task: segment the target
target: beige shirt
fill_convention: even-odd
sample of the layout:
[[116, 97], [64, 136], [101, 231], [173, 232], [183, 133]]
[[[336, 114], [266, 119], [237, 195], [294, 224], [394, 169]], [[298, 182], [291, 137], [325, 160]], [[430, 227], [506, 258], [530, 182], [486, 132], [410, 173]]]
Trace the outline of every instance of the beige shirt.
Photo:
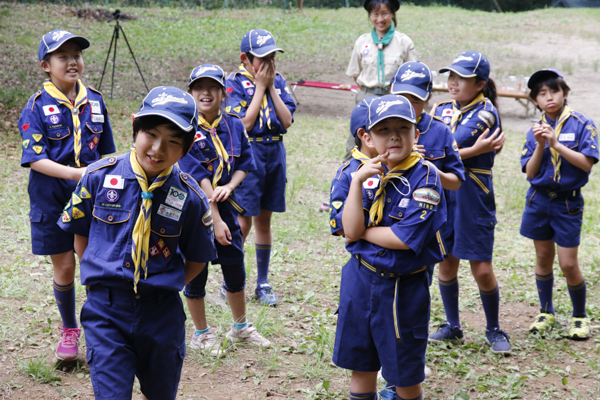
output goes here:
[[[362, 35], [356, 40], [351, 59], [347, 69], [346, 74], [351, 77], [356, 78], [358, 85], [370, 88], [381, 87], [378, 83], [377, 69], [378, 49], [373, 40], [370, 32]], [[405, 62], [417, 60], [416, 53], [412, 40], [405, 34], [395, 31], [393, 38], [387, 46], [383, 49], [384, 57], [385, 85], [388, 86], [393, 75], [397, 68]]]

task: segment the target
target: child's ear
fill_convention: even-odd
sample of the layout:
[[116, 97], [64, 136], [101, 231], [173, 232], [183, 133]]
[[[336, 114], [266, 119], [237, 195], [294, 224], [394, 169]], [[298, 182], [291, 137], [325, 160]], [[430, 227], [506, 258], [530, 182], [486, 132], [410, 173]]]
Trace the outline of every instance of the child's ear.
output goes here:
[[50, 63], [43, 60], [42, 60], [40, 64], [41, 67], [43, 71], [49, 73], [51, 72]]
[[375, 149], [375, 146], [370, 133], [369, 132], [365, 132], [363, 136], [363, 139], [366, 146], [370, 149]]
[[487, 84], [487, 82], [483, 80], [480, 80], [476, 85], [476, 91], [481, 92]]
[[569, 89], [563, 91], [564, 95], [565, 96], [563, 96], [565, 100], [566, 100], [569, 94]]
[[419, 138], [420, 134], [419, 130], [415, 128], [415, 141], [414, 139], [415, 144], [417, 143]]
[[245, 62], [247, 59], [247, 55], [245, 53], [241, 53], [240, 56], [240, 61], [241, 59], [242, 63], [246, 63]]

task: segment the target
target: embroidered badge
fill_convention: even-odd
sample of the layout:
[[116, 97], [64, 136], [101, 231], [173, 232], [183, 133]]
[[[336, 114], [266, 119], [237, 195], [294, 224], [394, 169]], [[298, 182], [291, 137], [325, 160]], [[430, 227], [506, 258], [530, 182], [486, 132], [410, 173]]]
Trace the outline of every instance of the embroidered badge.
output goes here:
[[526, 148], [524, 148], [522, 152], [522, 154], [524, 157], [527, 153], [528, 149]]
[[83, 199], [88, 199], [92, 197], [86, 188], [82, 186], [80, 192], [79, 196]]
[[367, 55], [369, 54], [369, 50], [370, 49], [366, 48], [362, 50], [362, 54], [366, 56]]
[[157, 214], [166, 218], [168, 218], [175, 221], [179, 221], [179, 220], [181, 216], [182, 212], [170, 207], [166, 206], [165, 204], [161, 204], [157, 212]]
[[162, 253], [165, 260], [171, 255], [171, 253], [168, 247], [164, 246], [166, 247], [162, 249]]
[[53, 105], [45, 105], [47, 106], [43, 106], [44, 115], [47, 116], [55, 114], [59, 114], [60, 112], [57, 106]]
[[226, 89], [227, 94], [228, 93], [232, 93], [233, 89], [233, 87], [230, 87]]
[[459, 151], [458, 146], [456, 140], [453, 140], [453, 142], [452, 147], [455, 152], [458, 152]]
[[157, 245], [152, 245], [154, 246], [149, 247], [149, 252], [151, 259], [159, 254], [160, 254], [160, 250]]
[[30, 141], [28, 138], [26, 141], [25, 139], [22, 143], [23, 147], [26, 149], [28, 148]]
[[43, 136], [42, 134], [32, 134], [32, 136], [35, 141], [35, 142], [39, 142]]
[[164, 93], [161, 93], [155, 98], [151, 101], [152, 105], [152, 107], [159, 105], [163, 105], [167, 103], [173, 103], [188, 104], [188, 101], [184, 98], [177, 97], [163, 92]]
[[337, 210], [338, 210], [342, 207], [344, 203], [341, 201], [334, 201], [331, 203], [333, 207]]
[[[591, 125], [587, 125], [586, 128], [588, 130], [590, 130], [590, 134], [592, 139], [594, 139], [597, 135], [597, 131], [596, 127], [595, 127]], [[25, 125], [23, 126], [24, 130], [26, 130]]]
[[253, 88], [255, 87], [250, 81], [246, 80], [247, 81], [242, 81], [242, 84], [245, 89], [249, 88]]
[[478, 114], [478, 118], [484, 122], [488, 128], [490, 128], [494, 125], [496, 121], [495, 117], [491, 112], [485, 111], [480, 111]]
[[335, 229], [336, 228], [336, 224], [335, 219], [331, 219], [330, 222], [331, 227]]
[[249, 88], [245, 90], [247, 91], [246, 92], [248, 96], [253, 96], [255, 91], [254, 88]]
[[28, 127], [29, 129], [30, 123], [25, 123], [27, 124], [22, 125], [22, 128], [24, 132], [27, 131]]
[[410, 199], [408, 196], [407, 198], [403, 198], [399, 203], [399, 207], [404, 208], [406, 208], [408, 205], [410, 201]]
[[119, 195], [118, 191], [113, 189], [108, 189], [105, 194], [105, 198], [108, 202], [113, 203], [117, 202], [118, 201], [120, 196]]
[[207, 169], [209, 172], [213, 172], [214, 168], [214, 165], [213, 164], [209, 164], [207, 167]]
[[54, 114], [48, 118], [48, 120], [52, 125], [56, 125], [60, 123], [60, 117], [58, 115]]
[[76, 195], [78, 194], [73, 193], [72, 196], [72, 203], [73, 205], [77, 205], [81, 203], [82, 203], [82, 199], [78, 196]]
[[118, 189], [123, 189], [124, 187], [124, 179], [119, 175], [106, 175], [104, 181], [103, 187], [107, 188]]
[[232, 107], [231, 106], [227, 106], [225, 109], [225, 111], [229, 113], [230, 111], [231, 113], [231, 109]]
[[165, 203], [177, 209], [182, 210], [186, 200], [188, 193], [179, 188], [171, 186], [165, 201]]
[[241, 106], [238, 106], [233, 108], [234, 112], [238, 113], [241, 112]]
[[34, 150], [36, 154], [40, 154], [42, 152], [43, 148], [42, 146], [33, 146], [32, 149]]
[[93, 123], [104, 123], [104, 115], [100, 114], [101, 115], [95, 115], [93, 114], [91, 119]]
[[413, 192], [413, 199], [418, 202], [430, 204], [435, 206], [439, 204], [440, 200], [440, 196], [436, 190], [428, 188], [419, 188]]
[[213, 222], [212, 215], [210, 207], [207, 212], [203, 215], [202, 220], [203, 224], [208, 227], [209, 226], [211, 226]]
[[206, 135], [202, 132], [204, 131], [197, 131], [195, 135], [195, 139], [194, 140], [195, 142], [206, 139]]
[[66, 211], [71, 205], [71, 200], [69, 200], [63, 209], [64, 210]]
[[61, 220], [63, 223], [67, 223], [71, 221], [71, 217], [70, 217], [68, 212], [66, 211], [64, 211], [62, 215]]
[[100, 114], [102, 113], [100, 103], [99, 101], [91, 100], [89, 101], [91, 108], [92, 115], [93, 114]]
[[281, 89], [277, 88], [276, 89], [276, 93], [279, 95], [281, 95]]
[[373, 177], [372, 178], [368, 178], [363, 184], [363, 187], [367, 189], [373, 189], [378, 187], [379, 183], [379, 178]]
[[85, 215], [83, 212], [76, 207], [73, 207], [72, 210], [73, 219], [78, 219], [84, 217]]
[[99, 141], [99, 139], [98, 135], [94, 135], [92, 139], [88, 144], [88, 149], [89, 147], [90, 151], [94, 151]]
[[291, 91], [290, 90], [286, 85], [284, 89], [286, 92], [286, 93], [291, 94]]

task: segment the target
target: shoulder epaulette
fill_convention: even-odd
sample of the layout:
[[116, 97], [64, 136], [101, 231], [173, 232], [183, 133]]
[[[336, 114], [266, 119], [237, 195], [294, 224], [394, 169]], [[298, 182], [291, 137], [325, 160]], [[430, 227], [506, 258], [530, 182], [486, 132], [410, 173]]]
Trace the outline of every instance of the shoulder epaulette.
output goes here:
[[432, 116], [432, 118], [440, 122], [445, 124], [443, 121], [443, 119], [441, 117], [437, 116], [433, 115], [435, 116]]
[[437, 185], [437, 181], [438, 179], [439, 173], [437, 168], [430, 168], [430, 163], [423, 159], [420, 162], [420, 164], [427, 167], [428, 171], [426, 175], [426, 184], [429, 184], [429, 176], [433, 169], [433, 172], [435, 176], [435, 182], [432, 184]]
[[190, 175], [182, 171], [180, 171], [179, 175], [181, 182], [190, 188], [193, 192], [197, 194], [200, 199], [204, 199], [205, 198], [204, 191], [203, 193], [200, 189], [200, 192], [196, 189], [192, 183], [193, 182], [195, 182], [194, 178]]
[[241, 119], [238, 115], [233, 113], [228, 112], [225, 114], [228, 114], [230, 116], [235, 117], [241, 120]]
[[442, 105], [449, 104], [453, 103], [451, 102], [453, 101], [446, 101], [438, 103], [438, 107]]
[[98, 90], [91, 86], [87, 86], [87, 88], [96, 93], [102, 96], [104, 95]]
[[338, 173], [336, 178], [334, 179], [339, 180], [344, 169], [348, 167], [350, 164], [350, 160], [348, 160], [338, 168]]
[[40, 90], [33, 95], [32, 95], [30, 99], [32, 102], [31, 110], [33, 110], [35, 103], [35, 102], [37, 99], [42, 93], [42, 91]]
[[115, 165], [117, 162], [117, 158], [116, 156], [112, 156], [110, 157], [101, 159], [88, 166], [87, 171], [88, 175], [89, 174], [93, 172], [106, 167]]

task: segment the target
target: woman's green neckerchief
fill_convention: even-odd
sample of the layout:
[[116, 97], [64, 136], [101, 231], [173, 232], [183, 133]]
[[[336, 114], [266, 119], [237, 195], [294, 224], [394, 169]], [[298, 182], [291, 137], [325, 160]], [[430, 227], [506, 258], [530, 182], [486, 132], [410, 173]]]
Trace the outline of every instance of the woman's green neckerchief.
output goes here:
[[382, 88], [386, 88], [385, 80], [384, 57], [383, 50], [384, 46], [388, 45], [394, 36], [395, 30], [394, 24], [392, 23], [386, 34], [380, 40], [374, 26], [371, 34], [372, 38], [378, 49], [378, 60], [377, 65], [378, 83]]

